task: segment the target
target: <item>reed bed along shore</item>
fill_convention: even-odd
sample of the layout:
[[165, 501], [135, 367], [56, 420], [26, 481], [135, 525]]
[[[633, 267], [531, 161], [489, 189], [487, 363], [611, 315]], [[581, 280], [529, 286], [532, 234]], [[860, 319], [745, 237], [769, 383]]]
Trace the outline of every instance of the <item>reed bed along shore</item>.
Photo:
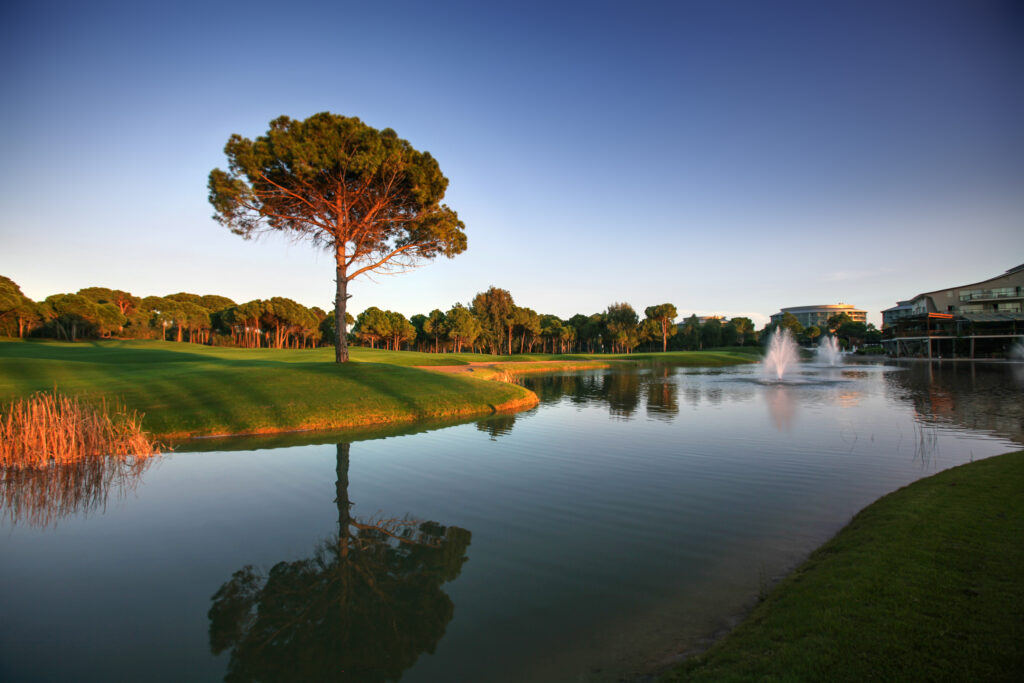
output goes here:
[[94, 456], [145, 457], [158, 454], [161, 448], [142, 428], [142, 415], [110, 404], [104, 398], [94, 404], [54, 392], [38, 392], [27, 398], [15, 400], [0, 407], [0, 468], [37, 468], [70, 463]]

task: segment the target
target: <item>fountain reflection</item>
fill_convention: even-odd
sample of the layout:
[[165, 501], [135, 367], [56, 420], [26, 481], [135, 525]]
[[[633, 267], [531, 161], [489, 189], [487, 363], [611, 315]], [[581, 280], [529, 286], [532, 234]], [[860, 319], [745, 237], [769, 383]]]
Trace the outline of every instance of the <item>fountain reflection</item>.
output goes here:
[[790, 431], [796, 412], [796, 404], [790, 388], [786, 386], [773, 386], [766, 389], [765, 398], [772, 421], [779, 431]]
[[360, 521], [351, 515], [352, 502], [348, 498], [349, 443], [337, 444], [336, 484], [339, 533], [318, 545], [312, 558], [278, 563], [266, 574], [249, 565], [239, 570], [214, 594], [209, 612], [211, 650], [215, 654], [230, 650], [227, 681], [395, 681], [425, 652], [434, 651], [454, 613], [453, 603], [440, 587], [459, 576], [472, 535], [465, 529], [403, 518]]
[[67, 517], [105, 511], [111, 492], [119, 499], [135, 489], [143, 474], [152, 463], [152, 459], [130, 458], [89, 458], [75, 462], [58, 464], [54, 463], [44, 467], [12, 468], [0, 468], [0, 506], [4, 515], [12, 524], [25, 523], [30, 526], [46, 528]]

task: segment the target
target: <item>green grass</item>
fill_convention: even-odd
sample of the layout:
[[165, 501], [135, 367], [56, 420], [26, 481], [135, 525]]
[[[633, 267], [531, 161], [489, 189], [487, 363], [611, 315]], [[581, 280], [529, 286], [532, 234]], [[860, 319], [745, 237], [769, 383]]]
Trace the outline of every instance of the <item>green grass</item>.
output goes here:
[[497, 361], [525, 363], [519, 368], [530, 371], [529, 361], [560, 360], [577, 367], [581, 361], [627, 360], [633, 362], [661, 361], [687, 365], [722, 365], [749, 361], [749, 356], [726, 352], [678, 352], [611, 356], [542, 354], [499, 356], [480, 354], [436, 354], [351, 348], [352, 362], [341, 366], [333, 363], [333, 348], [292, 350], [226, 348], [157, 341], [97, 341], [72, 344], [52, 341], [0, 340], [0, 402], [55, 388], [88, 400], [104, 398], [145, 414], [144, 428], [160, 437], [276, 432], [303, 429], [328, 429], [468, 416], [529, 405], [537, 398], [526, 389], [500, 382], [481, 381], [499, 373], [478, 372], [471, 375], [444, 375], [411, 367]]
[[450, 376], [398, 365], [387, 353], [354, 348], [354, 362], [340, 366], [333, 363], [333, 349], [289, 350], [219, 348], [169, 342], [116, 341], [81, 343], [0, 341], [0, 402], [54, 388], [89, 400], [104, 397], [145, 414], [144, 427], [158, 437], [269, 432], [290, 430], [347, 427], [481, 414], [516, 404], [528, 405], [536, 398], [522, 387], [461, 376]]
[[940, 473], [884, 497], [861, 512], [838, 534], [774, 589], [742, 625], [708, 652], [690, 660], [661, 680], [668, 681], [869, 681], [1017, 681], [1024, 668], [1024, 451], [978, 461]]

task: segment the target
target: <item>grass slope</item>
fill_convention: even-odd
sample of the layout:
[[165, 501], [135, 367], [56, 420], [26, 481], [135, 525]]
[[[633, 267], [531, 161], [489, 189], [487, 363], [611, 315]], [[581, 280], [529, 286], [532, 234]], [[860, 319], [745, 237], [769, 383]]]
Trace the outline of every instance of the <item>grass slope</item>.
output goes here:
[[512, 384], [480, 381], [500, 374], [493, 371], [447, 376], [411, 366], [465, 365], [471, 362], [501, 361], [509, 370], [554, 370], [560, 368], [531, 366], [527, 361], [560, 361], [561, 368], [602, 367], [609, 360], [715, 366], [752, 361], [749, 354], [729, 352], [672, 352], [665, 354], [595, 355], [563, 355], [543, 354], [500, 356], [481, 354], [436, 354], [351, 348], [352, 362], [341, 366], [333, 363], [333, 348], [292, 350], [227, 348], [157, 341], [108, 341], [69, 343], [50, 341], [1, 340], [0, 345], [0, 403], [52, 388], [90, 400], [103, 397], [145, 414], [144, 428], [161, 438], [174, 438], [202, 435], [281, 432], [290, 430], [340, 428], [475, 415], [525, 407], [537, 402], [532, 392]]
[[815, 552], [796, 572], [780, 583], [742, 625], [707, 653], [692, 659], [661, 680], [668, 681], [864, 681], [871, 680], [986, 681], [1017, 680], [1024, 668], [1024, 451], [963, 465], [919, 481], [886, 496], [859, 513], [838, 535]]
[[[262, 432], [354, 426], [476, 414], [531, 405], [537, 398], [519, 386], [460, 376], [448, 376], [398, 365], [387, 353], [354, 348], [354, 362], [342, 366], [334, 365], [332, 349], [289, 350], [217, 348], [167, 342], [120, 341], [80, 343], [2, 341], [0, 345], [0, 402], [54, 388], [87, 399], [106, 397], [145, 414], [145, 428], [160, 437]], [[424, 361], [399, 357], [398, 361]]]

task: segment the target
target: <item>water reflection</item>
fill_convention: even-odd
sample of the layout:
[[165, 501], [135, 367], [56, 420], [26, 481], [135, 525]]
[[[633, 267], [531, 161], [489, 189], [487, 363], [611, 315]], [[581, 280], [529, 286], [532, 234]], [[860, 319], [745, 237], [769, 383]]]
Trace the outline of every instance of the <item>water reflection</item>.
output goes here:
[[781, 431], [790, 431], [793, 423], [796, 410], [795, 400], [791, 393], [791, 387], [782, 385], [768, 387], [765, 393], [765, 399], [771, 419], [777, 429]]
[[679, 385], [675, 382], [673, 369], [667, 366], [653, 368], [639, 372], [635, 370], [539, 376], [524, 378], [524, 384], [538, 395], [543, 406], [567, 400], [574, 405], [583, 406], [601, 405], [607, 408], [611, 417], [626, 421], [634, 419], [643, 404], [647, 416], [654, 419], [670, 421], [679, 411]]
[[265, 574], [248, 565], [239, 570], [211, 597], [209, 641], [213, 654], [231, 650], [226, 681], [322, 681], [345, 680], [372, 681], [398, 680], [423, 652], [433, 652], [453, 615], [454, 605], [440, 585], [456, 578], [467, 559], [465, 554], [472, 535], [465, 529], [403, 519], [358, 520], [351, 515], [352, 502], [348, 498], [349, 443], [337, 444], [337, 491], [338, 533], [318, 545], [312, 558], [278, 563]]
[[495, 441], [498, 437], [506, 435], [511, 432], [516, 420], [516, 416], [513, 412], [508, 414], [497, 414], [484, 419], [479, 420], [476, 424], [476, 428], [480, 431], [489, 434], [490, 440]]
[[952, 426], [984, 431], [1018, 442], [1024, 441], [1024, 399], [1022, 389], [1013, 372], [1006, 372], [1005, 366], [981, 363], [909, 363], [904, 371], [887, 373], [885, 379], [887, 392], [896, 400], [912, 403], [919, 421], [929, 425]]
[[0, 507], [11, 524], [24, 523], [30, 526], [46, 528], [69, 516], [105, 511], [111, 492], [119, 499], [135, 489], [143, 474], [154, 460], [143, 458], [89, 458], [74, 463], [54, 464], [39, 468], [0, 468]]
[[653, 374], [644, 384], [646, 391], [646, 410], [648, 417], [666, 421], [670, 421], [679, 413], [678, 396], [678, 386], [672, 379], [668, 368], [664, 368], [659, 372]]

